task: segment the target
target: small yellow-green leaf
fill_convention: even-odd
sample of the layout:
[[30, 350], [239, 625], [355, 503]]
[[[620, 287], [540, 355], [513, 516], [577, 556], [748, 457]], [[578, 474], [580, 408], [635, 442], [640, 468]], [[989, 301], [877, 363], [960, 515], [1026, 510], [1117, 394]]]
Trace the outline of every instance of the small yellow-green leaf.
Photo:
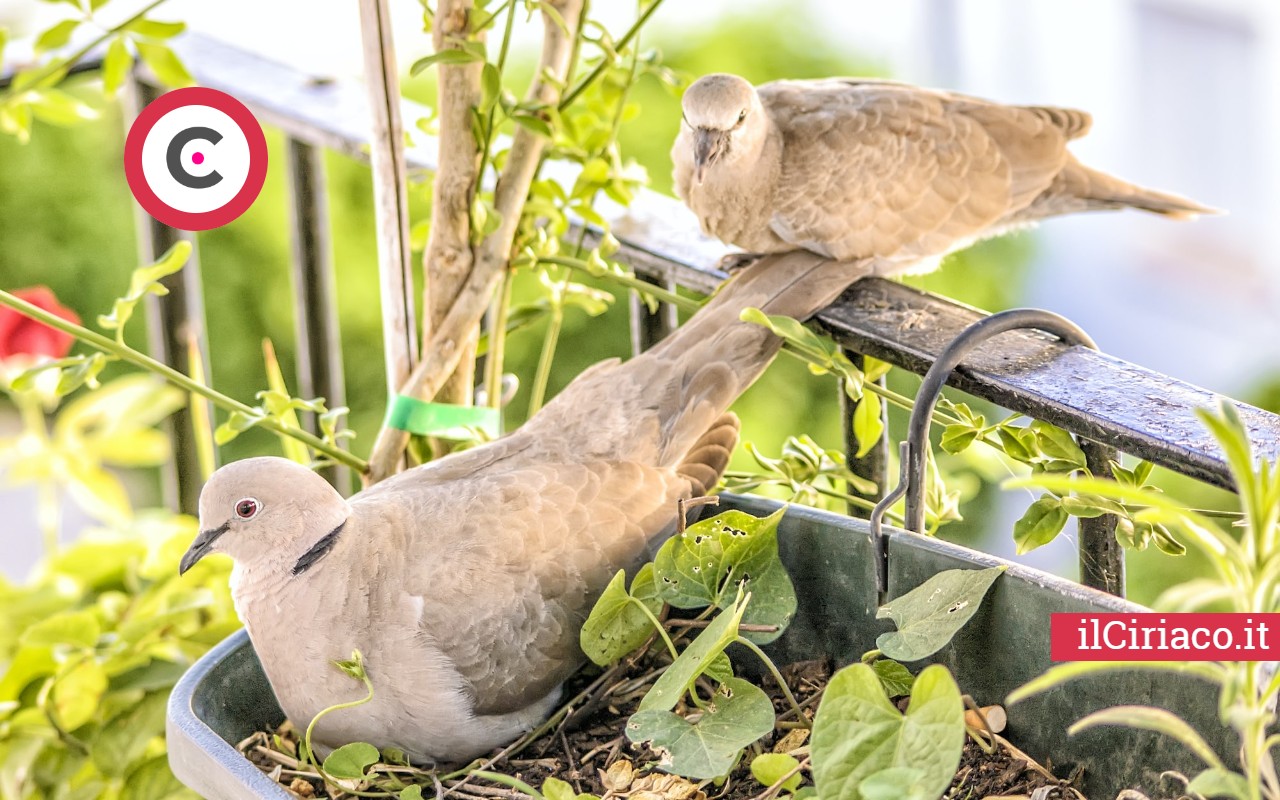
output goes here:
[[32, 625], [23, 632], [19, 640], [20, 644], [36, 647], [50, 647], [62, 645], [78, 648], [91, 648], [96, 645], [101, 634], [101, 626], [95, 613], [90, 610], [80, 610], [60, 613], [39, 621]]
[[890, 698], [909, 695], [916, 677], [900, 663], [892, 659], [879, 659], [871, 665], [885, 690], [886, 694]]
[[1250, 794], [1248, 781], [1243, 775], [1224, 769], [1212, 768], [1203, 771], [1187, 784], [1186, 790], [1188, 794], [1197, 795], [1209, 798], [1226, 797], [1235, 800], [1248, 800]]
[[42, 32], [37, 38], [34, 46], [37, 53], [41, 53], [61, 48], [68, 44], [72, 35], [81, 23], [81, 19], [67, 19], [59, 22]]
[[791, 755], [782, 753], [764, 753], [757, 756], [751, 761], [750, 768], [753, 777], [761, 784], [766, 787], [771, 787], [790, 773], [795, 772], [782, 783], [781, 788], [788, 792], [794, 792], [804, 780], [797, 770], [799, 766], [799, 761]]
[[864, 393], [854, 412], [853, 421], [853, 430], [858, 443], [857, 458], [862, 458], [877, 444], [884, 432], [884, 427], [882, 419], [882, 404], [878, 395], [869, 391]]
[[162, 82], [171, 87], [183, 87], [193, 85], [195, 81], [175, 53], [168, 46], [151, 42], [135, 41], [135, 45], [141, 58]]
[[439, 51], [414, 62], [410, 69], [410, 75], [415, 77], [434, 64], [459, 64], [472, 63], [484, 60], [483, 56], [471, 51], [451, 48]]
[[1024, 554], [1052, 541], [1062, 530], [1068, 519], [1068, 513], [1064, 508], [1060, 499], [1052, 495], [1045, 494], [1035, 501], [1014, 525], [1014, 538], [1018, 554]]
[[104, 92], [108, 98], [114, 98], [123, 85], [134, 59], [128, 48], [125, 37], [117, 36], [112, 39], [104, 57], [102, 74]]

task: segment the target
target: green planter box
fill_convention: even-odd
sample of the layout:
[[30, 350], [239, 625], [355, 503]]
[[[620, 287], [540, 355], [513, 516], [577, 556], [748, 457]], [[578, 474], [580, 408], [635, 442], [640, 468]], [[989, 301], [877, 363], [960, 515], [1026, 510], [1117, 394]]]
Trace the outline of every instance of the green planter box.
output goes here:
[[[1077, 719], [1097, 709], [1118, 704], [1148, 704], [1176, 711], [1203, 732], [1227, 763], [1235, 762], [1230, 735], [1217, 720], [1215, 687], [1192, 677], [1135, 672], [1082, 679], [1012, 707], [1005, 736], [1035, 758], [1050, 758], [1058, 771], [1085, 766], [1084, 794], [1109, 799], [1128, 786], [1155, 789], [1158, 773], [1172, 768], [1192, 775], [1200, 766], [1188, 751], [1165, 737], [1119, 728], [1099, 728], [1068, 738], [1065, 729]], [[1010, 692], [1049, 667], [1049, 614], [1056, 612], [1134, 612], [1148, 609], [1029, 568], [926, 537], [891, 531], [890, 596], [899, 596], [941, 570], [1009, 565], [980, 610], [957, 637], [931, 660], [948, 665], [962, 689], [982, 704], [1002, 703]], [[272, 728], [284, 719], [244, 631], [226, 640], [194, 665], [174, 689], [168, 709], [169, 761], [178, 778], [205, 797], [218, 800], [291, 797], [233, 749], [235, 744], [257, 730]], [[873, 647], [876, 636], [892, 626], [875, 618], [875, 596], [869, 528], [865, 521], [794, 506], [780, 525], [781, 552], [799, 593], [799, 610], [789, 630], [770, 650], [780, 663], [830, 655], [842, 666]], [[725, 496], [723, 505], [764, 516], [778, 505], [758, 498]]]

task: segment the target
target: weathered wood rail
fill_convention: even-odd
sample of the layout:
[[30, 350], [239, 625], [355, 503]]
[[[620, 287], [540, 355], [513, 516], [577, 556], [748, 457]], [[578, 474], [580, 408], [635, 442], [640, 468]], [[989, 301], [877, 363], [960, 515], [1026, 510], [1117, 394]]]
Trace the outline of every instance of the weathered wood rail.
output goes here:
[[[1068, 346], [1037, 332], [1009, 332], [980, 346], [951, 376], [950, 385], [1010, 410], [1055, 424], [1079, 436], [1100, 469], [1111, 447], [1220, 487], [1231, 488], [1230, 475], [1219, 448], [1195, 417], [1194, 410], [1216, 402], [1211, 392], [1093, 350]], [[237, 96], [263, 123], [281, 129], [288, 141], [295, 284], [298, 305], [299, 385], [340, 405], [344, 394], [324, 202], [321, 150], [330, 149], [367, 162], [370, 129], [364, 89], [357, 85], [307, 74], [206, 37], [187, 35], [174, 44], [199, 83]], [[984, 312], [889, 281], [871, 278], [856, 284], [816, 321], [851, 352], [870, 355], [922, 375], [951, 340]], [[724, 276], [714, 268], [725, 247], [700, 233], [693, 215], [672, 198], [643, 190], [628, 209], [608, 203], [601, 210], [623, 247], [615, 257], [655, 284], [710, 292]], [[171, 295], [156, 299], [161, 330], [153, 340], [159, 353], [180, 361], [184, 352], [173, 347], [178, 330], [201, 320], [198, 267], [173, 283]], [[1123, 594], [1123, 566], [1109, 526], [1082, 526], [1080, 549], [1082, 583]], [[1280, 416], [1236, 402], [1257, 453], [1272, 460], [1280, 456]], [[633, 343], [640, 350], [675, 324], [669, 307], [652, 316], [633, 302]], [[199, 485], [187, 459], [178, 457], [175, 468], [176, 504], [193, 509]], [[419, 136], [405, 153], [410, 172], [434, 169], [435, 144]], [[141, 241], [143, 251], [171, 240], [176, 234], [148, 218]], [[883, 476], [886, 448], [876, 448], [872, 462], [855, 465], [864, 474]], [[407, 123], [428, 115], [427, 108], [406, 100], [401, 111]], [[139, 78], [144, 94], [155, 89], [144, 73]]]

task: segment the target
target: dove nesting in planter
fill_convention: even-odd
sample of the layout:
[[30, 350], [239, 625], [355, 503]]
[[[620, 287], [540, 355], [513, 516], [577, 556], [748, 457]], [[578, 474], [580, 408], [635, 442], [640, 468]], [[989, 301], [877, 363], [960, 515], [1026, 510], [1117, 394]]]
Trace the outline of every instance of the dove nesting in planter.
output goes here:
[[738, 320], [744, 307], [804, 319], [832, 302], [845, 286], [871, 268], [801, 252], [762, 260], [744, 271], [687, 323], [655, 347], [628, 362], [606, 361], [586, 371], [524, 426], [498, 441], [408, 470], [345, 500], [319, 476], [283, 458], [255, 458], [227, 465], [213, 475], [200, 497], [200, 533], [181, 563], [184, 571], [210, 551], [234, 558], [233, 597], [282, 709], [301, 727], [322, 710], [364, 692], [332, 664], [359, 648], [374, 689], [372, 702], [322, 717], [314, 731], [317, 744], [329, 749], [355, 740], [399, 749], [417, 761], [459, 761], [507, 743], [538, 724], [555, 706], [561, 684], [583, 661], [578, 630], [616, 570], [636, 568], [674, 526], [677, 499], [703, 494], [719, 480], [737, 440], [738, 421], [726, 408], [760, 375], [781, 344], [765, 327]]
[[671, 152], [676, 192], [697, 215], [704, 232], [756, 254], [804, 249], [838, 259], [884, 258], [889, 272], [929, 271], [942, 256], [980, 240], [1052, 216], [1081, 211], [1133, 207], [1178, 219], [1217, 212], [1179, 196], [1142, 188], [1081, 164], [1067, 149], [1067, 143], [1088, 133], [1092, 118], [1083, 111], [1045, 106], [1011, 106], [963, 95], [888, 81], [860, 79], [782, 80], [755, 87], [736, 75], [710, 74], [693, 83], [684, 94], [682, 127]]

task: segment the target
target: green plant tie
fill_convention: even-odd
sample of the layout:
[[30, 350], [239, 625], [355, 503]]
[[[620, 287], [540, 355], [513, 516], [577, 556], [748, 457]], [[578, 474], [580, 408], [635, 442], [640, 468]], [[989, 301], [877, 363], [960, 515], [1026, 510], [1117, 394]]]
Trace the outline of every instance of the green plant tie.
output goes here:
[[454, 440], [472, 438], [468, 429], [478, 429], [491, 438], [497, 438], [500, 434], [500, 412], [493, 408], [428, 402], [404, 395], [395, 395], [390, 403], [384, 422], [385, 426], [413, 434]]

